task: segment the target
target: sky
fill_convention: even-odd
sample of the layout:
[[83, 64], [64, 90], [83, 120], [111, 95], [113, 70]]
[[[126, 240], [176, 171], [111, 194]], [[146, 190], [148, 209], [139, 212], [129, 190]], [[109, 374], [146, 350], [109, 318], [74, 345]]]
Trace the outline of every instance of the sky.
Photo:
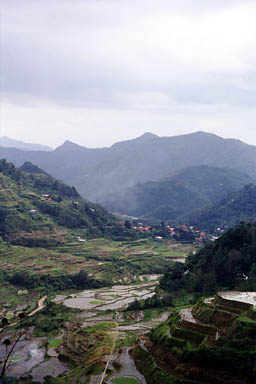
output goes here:
[[223, 137], [236, 138], [256, 146], [256, 4], [255, 0], [74, 0], [1, 0], [0, 10], [1, 38], [0, 88], [1, 98], [0, 135], [29, 142], [45, 144], [55, 147], [67, 140], [89, 147], [109, 146], [118, 141], [134, 138], [149, 131], [160, 136], [171, 136], [199, 131], [211, 132]]

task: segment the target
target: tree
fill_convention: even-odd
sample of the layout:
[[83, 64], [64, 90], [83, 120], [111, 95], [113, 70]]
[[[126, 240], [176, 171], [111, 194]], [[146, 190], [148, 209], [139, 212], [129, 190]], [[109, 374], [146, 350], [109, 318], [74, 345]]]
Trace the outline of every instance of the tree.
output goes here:
[[22, 312], [18, 314], [18, 316], [20, 320], [20, 325], [22, 325], [22, 322], [25, 317], [25, 314]]
[[8, 319], [4, 317], [3, 319], [2, 317], [1, 324], [2, 322], [2, 327], [6, 327], [4, 326], [8, 325]]
[[126, 220], [125, 223], [125, 228], [130, 229], [131, 229], [131, 225], [130, 221]]
[[[9, 366], [11, 362], [10, 359], [9, 359], [13, 352], [17, 344], [20, 340], [26, 333], [21, 331], [14, 340], [13, 343], [9, 338], [5, 338], [3, 341], [3, 344], [5, 344], [6, 350], [6, 352], [2, 363], [3, 363], [0, 374], [0, 381], [1, 383], [1, 379], [4, 377], [5, 373]], [[3, 328], [4, 328], [8, 325], [8, 321], [6, 318], [2, 318], [2, 320], [1, 320]], [[22, 319], [26, 318], [25, 317], [24, 313], [20, 313], [19, 316], [19, 317], [22, 324]], [[10, 345], [11, 347], [8, 352], [8, 348]]]

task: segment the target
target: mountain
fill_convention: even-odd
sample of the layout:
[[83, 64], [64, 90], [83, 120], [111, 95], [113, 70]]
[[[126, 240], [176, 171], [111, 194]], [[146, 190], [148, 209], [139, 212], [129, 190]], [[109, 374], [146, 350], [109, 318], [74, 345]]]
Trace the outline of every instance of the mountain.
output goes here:
[[26, 161], [30, 161], [55, 177], [75, 186], [82, 195], [92, 200], [100, 203], [105, 200], [106, 195], [131, 187], [139, 183], [158, 180], [165, 177], [171, 173], [186, 167], [206, 165], [213, 167], [231, 168], [247, 174], [256, 177], [256, 147], [248, 145], [237, 140], [222, 138], [212, 134], [201, 132], [191, 134], [171, 137], [160, 137], [147, 133], [138, 138], [117, 143], [109, 148], [101, 148], [95, 149], [83, 147], [68, 141], [51, 152], [37, 151], [23, 151], [12, 148], [0, 148], [0, 158], [5, 158], [20, 166]]
[[165, 179], [158, 181], [137, 184], [136, 186], [125, 190], [120, 193], [116, 193], [110, 194], [102, 204], [110, 211], [152, 220], [165, 220], [173, 223], [181, 216], [203, 206], [215, 203], [225, 197], [229, 192], [237, 191], [247, 184], [251, 182], [252, 178], [241, 172], [232, 169], [213, 167], [204, 165], [196, 167], [188, 167], [177, 172]]
[[[44, 247], [48, 246], [57, 245], [69, 238], [71, 230], [77, 230], [88, 236], [102, 236], [103, 231], [109, 226], [115, 225], [115, 220], [107, 211], [100, 206], [82, 199], [74, 187], [70, 187], [59, 181], [44, 173], [37, 173], [41, 171], [36, 167], [37, 172], [24, 172], [15, 168], [13, 164], [9, 163], [5, 160], [0, 160], [0, 235], [3, 239], [15, 244], [30, 246], [40, 246]], [[30, 171], [32, 167], [30, 163]]]
[[228, 228], [233, 227], [243, 221], [246, 222], [252, 222], [256, 221], [256, 207], [255, 203], [256, 199], [256, 185], [250, 184], [245, 186], [241, 190], [231, 193], [225, 198], [209, 207], [206, 207], [193, 212], [179, 220], [182, 221], [206, 230], [210, 232], [214, 232], [219, 227], [227, 229]]
[[26, 151], [26, 150], [37, 151], [52, 151], [52, 148], [48, 147], [50, 146], [46, 146], [38, 144], [26, 143], [22, 141], [9, 138], [5, 136], [1, 136], [3, 137], [0, 137], [0, 146], [8, 148], [17, 148]]

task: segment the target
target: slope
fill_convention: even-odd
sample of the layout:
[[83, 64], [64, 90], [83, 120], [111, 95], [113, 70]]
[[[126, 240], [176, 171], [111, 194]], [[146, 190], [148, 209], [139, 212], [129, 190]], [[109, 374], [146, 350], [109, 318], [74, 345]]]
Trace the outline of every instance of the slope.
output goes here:
[[186, 222], [192, 225], [197, 226], [210, 232], [214, 232], [218, 226], [225, 229], [236, 226], [238, 224], [242, 221], [247, 222], [256, 220], [256, 208], [255, 204], [256, 198], [256, 185], [250, 184], [243, 187], [241, 190], [231, 193], [225, 198], [211, 206], [195, 211], [184, 217], [180, 218], [180, 222]]
[[175, 263], [174, 266], [167, 270], [160, 282], [161, 288], [176, 295], [184, 295], [184, 291], [199, 294], [209, 294], [214, 293], [219, 289], [256, 290], [256, 224], [241, 224], [234, 229], [231, 229], [214, 242], [207, 245], [196, 253], [189, 255], [184, 264], [179, 263]]
[[255, 309], [256, 305], [255, 297], [256, 281], [256, 225], [248, 224], [241, 224], [236, 228], [227, 232], [219, 239], [200, 250], [195, 254], [189, 256], [184, 265], [177, 263], [168, 270], [160, 282], [160, 287], [171, 294], [182, 297], [189, 292], [196, 296], [213, 294], [217, 295], [209, 298], [202, 297], [193, 307], [175, 310], [166, 321], [153, 330], [143, 346], [137, 345], [132, 353], [136, 363], [151, 384], [155, 384], [159, 382], [170, 383], [196, 382], [218, 384], [235, 383], [239, 384], [248, 383], [255, 383], [256, 341], [255, 327], [256, 323]]
[[139, 217], [146, 218], [152, 221], [159, 220], [166, 220], [170, 222], [175, 222], [179, 217], [205, 205], [213, 203], [225, 197], [229, 192], [237, 190], [252, 180], [249, 176], [238, 171], [230, 169], [205, 166], [199, 166], [197, 167], [188, 167], [177, 172], [164, 180], [139, 184], [132, 188], [126, 189], [121, 193], [111, 194], [101, 203], [110, 211]]
[[63, 241], [68, 234], [68, 229], [76, 229], [83, 230], [83, 234], [88, 234], [100, 235], [104, 226], [114, 224], [114, 219], [101, 206], [90, 203], [81, 198], [75, 188], [68, 186], [46, 174], [41, 173], [37, 174], [23, 172], [15, 168], [13, 164], [9, 163], [5, 160], [0, 160], [0, 234], [4, 239], [16, 244], [31, 246], [51, 246]]

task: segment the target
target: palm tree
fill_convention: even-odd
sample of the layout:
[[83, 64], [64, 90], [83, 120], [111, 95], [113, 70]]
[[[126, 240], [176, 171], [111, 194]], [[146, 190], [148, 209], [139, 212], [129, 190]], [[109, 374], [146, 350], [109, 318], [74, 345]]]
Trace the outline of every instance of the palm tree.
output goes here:
[[18, 316], [20, 320], [20, 325], [22, 325], [22, 321], [25, 317], [25, 314], [22, 312], [18, 314]]
[[4, 326], [8, 325], [8, 319], [4, 317], [4, 318], [1, 319], [2, 327], [6, 327]]
[[6, 356], [7, 354], [7, 350], [9, 345], [11, 345], [11, 343], [10, 339], [6, 338], [3, 342], [4, 345], [5, 343], [6, 349]]

